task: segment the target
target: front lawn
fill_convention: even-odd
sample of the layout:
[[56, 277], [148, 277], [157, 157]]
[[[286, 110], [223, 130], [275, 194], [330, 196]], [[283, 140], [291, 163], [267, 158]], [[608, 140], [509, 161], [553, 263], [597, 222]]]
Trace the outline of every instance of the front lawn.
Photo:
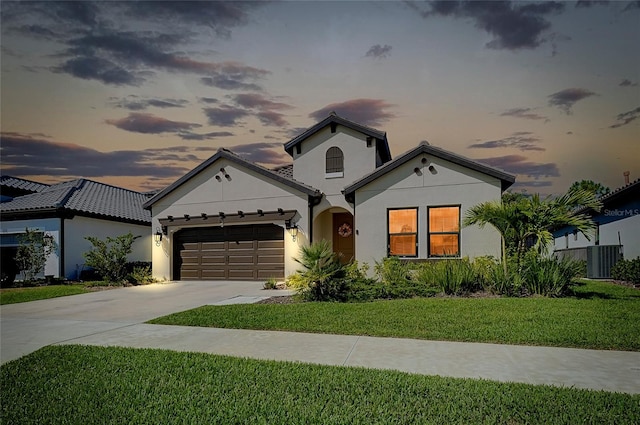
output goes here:
[[269, 304], [206, 306], [155, 319], [148, 323], [193, 326], [290, 331], [457, 341], [639, 351], [638, 324], [640, 320], [640, 291], [604, 282], [585, 281], [574, 289], [575, 296], [567, 298], [418, 298], [403, 300], [388, 300], [365, 303], [328, 303], [314, 302], [283, 305]]
[[482, 380], [445, 378], [357, 368], [323, 366], [298, 363], [252, 360], [196, 353], [182, 353], [160, 350], [71, 346], [50, 346], [0, 367], [2, 423], [38, 424], [53, 423], [111, 423], [162, 424], [169, 423], [317, 424], [502, 423], [506, 424], [539, 423], [567, 424], [590, 423], [635, 424], [640, 420], [640, 396], [545, 386], [500, 383]]
[[65, 296], [81, 294], [89, 292], [90, 291], [86, 289], [84, 284], [75, 284], [71, 285], [58, 285], [18, 288], [10, 288], [0, 290], [0, 305], [26, 302]]

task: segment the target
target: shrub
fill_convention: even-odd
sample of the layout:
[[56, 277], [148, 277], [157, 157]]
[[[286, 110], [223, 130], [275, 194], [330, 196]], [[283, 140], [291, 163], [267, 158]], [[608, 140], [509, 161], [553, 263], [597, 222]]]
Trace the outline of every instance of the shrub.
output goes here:
[[508, 268], [514, 270], [505, 272], [505, 270], [502, 264], [496, 262], [493, 264], [489, 264], [485, 276], [481, 277], [484, 290], [493, 294], [508, 296], [520, 296], [522, 292], [522, 279], [519, 273], [515, 272], [515, 265]]
[[53, 238], [44, 234], [45, 233], [35, 230], [25, 229], [25, 233], [18, 235], [19, 246], [15, 258], [18, 269], [23, 273], [25, 282], [31, 282], [35, 280], [36, 276], [44, 271], [45, 264], [48, 256], [57, 250], [57, 245]]
[[267, 279], [263, 285], [263, 289], [268, 290], [276, 289], [277, 287], [277, 281], [275, 278], [271, 277]]
[[412, 265], [399, 259], [398, 257], [388, 257], [383, 259], [379, 262], [375, 262], [374, 269], [379, 281], [388, 285], [405, 285], [411, 282], [412, 278]]
[[451, 259], [427, 262], [420, 264], [416, 277], [418, 281], [432, 288], [437, 288], [442, 292], [449, 295], [455, 295], [477, 291], [482, 288], [475, 265], [467, 258], [462, 259]]
[[581, 268], [581, 263], [568, 259], [559, 260], [551, 258], [542, 258], [533, 252], [525, 254], [522, 272], [522, 278], [523, 288], [528, 295], [558, 296], [566, 295], [573, 279], [579, 275]]
[[617, 262], [613, 267], [611, 271], [612, 278], [618, 280], [630, 282], [637, 285], [640, 284], [640, 257], [630, 260], [626, 260], [622, 259]]
[[128, 277], [128, 281], [133, 284], [142, 285], [153, 283], [156, 281], [152, 275], [152, 270], [150, 266], [134, 266], [132, 271]]
[[140, 236], [135, 236], [131, 232], [115, 237], [107, 237], [104, 241], [95, 237], [89, 236], [85, 238], [94, 246], [91, 250], [83, 254], [85, 258], [87, 266], [94, 268], [103, 279], [112, 282], [122, 283], [127, 275], [126, 265], [127, 255], [132, 252], [132, 246], [134, 242]]
[[345, 301], [347, 297], [346, 290], [346, 284], [344, 278], [345, 273], [342, 266], [337, 259], [329, 242], [325, 240], [301, 248], [301, 257], [293, 259], [303, 266], [305, 270], [298, 272], [304, 283], [301, 286], [297, 293], [304, 299], [310, 301]]

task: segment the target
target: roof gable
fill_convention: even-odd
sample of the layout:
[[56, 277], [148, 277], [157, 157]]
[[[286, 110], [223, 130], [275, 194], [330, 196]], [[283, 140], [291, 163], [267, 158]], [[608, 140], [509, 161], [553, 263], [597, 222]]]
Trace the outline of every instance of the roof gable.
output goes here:
[[351, 121], [350, 121], [333, 113], [326, 118], [315, 125], [309, 128], [299, 135], [290, 140], [289, 142], [285, 143], [284, 148], [287, 153], [292, 156], [294, 147], [300, 144], [329, 125], [341, 125], [359, 132], [382, 142], [380, 153], [383, 163], [387, 162], [391, 160], [391, 156], [388, 144], [386, 133]]
[[37, 193], [17, 197], [10, 201], [0, 204], [0, 210], [4, 217], [53, 212], [64, 212], [101, 218], [109, 220], [147, 224], [151, 222], [150, 213], [141, 207], [147, 198], [144, 194], [137, 192], [85, 179], [78, 179], [48, 186]]
[[29, 180], [6, 175], [2, 175], [0, 178], [0, 186], [3, 192], [7, 191], [8, 188], [10, 192], [18, 192], [21, 194], [34, 193], [39, 192], [49, 187], [50, 185]]
[[157, 202], [181, 186], [186, 182], [206, 169], [220, 158], [223, 158], [242, 166], [272, 180], [276, 181], [301, 192], [313, 197], [318, 197], [322, 195], [319, 190], [288, 177], [275, 171], [270, 170], [252, 162], [242, 158], [228, 149], [220, 148], [214, 155], [202, 163], [179, 179], [161, 191], [144, 203], [143, 207], [148, 210]]
[[397, 168], [421, 154], [428, 154], [476, 171], [483, 173], [501, 180], [501, 187], [503, 191], [505, 190], [515, 182], [515, 177], [507, 173], [497, 169], [480, 163], [437, 147], [432, 146], [423, 141], [418, 147], [406, 152], [390, 162], [380, 167], [374, 171], [351, 184], [344, 189], [344, 193], [346, 197], [352, 197], [355, 191], [380, 177]]

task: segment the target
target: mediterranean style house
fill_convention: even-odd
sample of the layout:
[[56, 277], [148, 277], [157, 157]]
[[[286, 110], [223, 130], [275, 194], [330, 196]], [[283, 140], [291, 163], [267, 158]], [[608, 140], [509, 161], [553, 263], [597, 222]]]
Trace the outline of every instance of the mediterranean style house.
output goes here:
[[154, 278], [173, 280], [262, 280], [270, 278], [282, 279], [296, 271], [300, 248], [323, 239], [329, 241], [343, 263], [353, 259], [371, 264], [387, 256], [396, 256], [411, 260], [427, 260], [431, 258], [500, 255], [500, 236], [491, 228], [461, 227], [461, 220], [468, 208], [485, 201], [499, 200], [503, 191], [514, 183], [515, 176], [424, 143], [392, 160], [386, 133], [332, 114], [283, 145], [294, 164], [270, 170], [246, 160], [224, 148], [147, 201], [143, 206], [151, 211], [154, 242], [152, 257]]
[[151, 214], [141, 206], [150, 197], [145, 194], [85, 179], [78, 179], [50, 185], [5, 175], [0, 177], [0, 190], [1, 196], [0, 209], [1, 219], [0, 226], [1, 274], [3, 279], [13, 280], [17, 271], [14, 259], [19, 243], [19, 235], [27, 229], [44, 233], [56, 242], [57, 250], [47, 258], [43, 275], [77, 280], [86, 268], [83, 254], [91, 249], [93, 245], [84, 238], [92, 235], [101, 239], [122, 235], [130, 232], [135, 236], [141, 236], [135, 241], [129, 261], [150, 261], [151, 256], [152, 236], [150, 231]]

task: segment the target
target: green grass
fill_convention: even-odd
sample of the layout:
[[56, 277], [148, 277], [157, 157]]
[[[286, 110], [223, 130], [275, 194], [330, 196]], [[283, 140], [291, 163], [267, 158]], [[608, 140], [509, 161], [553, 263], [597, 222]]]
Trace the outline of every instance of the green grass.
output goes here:
[[59, 297], [71, 295], [75, 295], [89, 292], [84, 286], [83, 284], [76, 284], [72, 285], [57, 285], [33, 287], [2, 289], [0, 292], [0, 305], [27, 302], [32, 301]]
[[566, 424], [589, 423], [634, 424], [640, 420], [640, 396], [607, 392], [416, 375], [398, 372], [243, 359], [195, 353], [182, 353], [160, 350], [71, 346], [50, 346], [0, 367], [2, 424], [88, 423], [187, 424], [353, 424], [466, 423], [508, 424], [541, 423]]
[[575, 288], [575, 296], [568, 298], [431, 298], [379, 301], [367, 303], [302, 303], [285, 305], [269, 304], [206, 306], [155, 319], [148, 323], [212, 327], [291, 331], [421, 339], [569, 347], [639, 351], [638, 324], [640, 320], [640, 291], [602, 282], [585, 281]]

